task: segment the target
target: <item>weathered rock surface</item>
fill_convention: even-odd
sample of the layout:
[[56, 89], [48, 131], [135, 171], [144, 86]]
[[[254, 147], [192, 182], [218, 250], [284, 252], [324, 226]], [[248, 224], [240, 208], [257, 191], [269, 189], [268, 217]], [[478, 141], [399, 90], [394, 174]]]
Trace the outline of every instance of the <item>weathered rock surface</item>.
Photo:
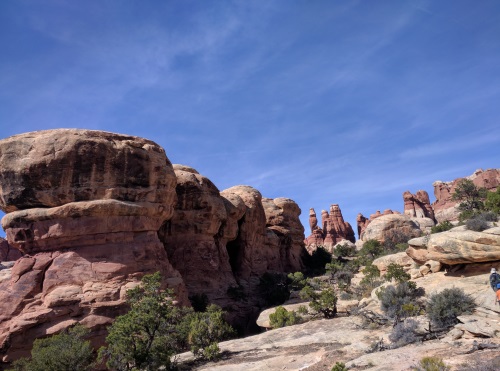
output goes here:
[[347, 240], [355, 243], [355, 238], [354, 231], [348, 222], [344, 221], [339, 205], [333, 204], [330, 208], [330, 214], [327, 210], [322, 210], [321, 221], [321, 227], [317, 227], [317, 218], [314, 209], [310, 208], [310, 217], [311, 235], [305, 239], [306, 247], [310, 253], [314, 251], [317, 246], [323, 246], [331, 252], [334, 246], [339, 242], [343, 240]]
[[[303, 243], [303, 228], [299, 219], [300, 209], [294, 201], [284, 198], [270, 199], [262, 197], [256, 189], [246, 186], [237, 186], [220, 192], [210, 180], [193, 169], [182, 165], [173, 165], [177, 179], [177, 203], [173, 217], [161, 227], [159, 234], [172, 264], [183, 276], [190, 295], [206, 295], [210, 302], [220, 305], [228, 312], [230, 320], [233, 324], [248, 330], [260, 310], [261, 298], [256, 291], [260, 276], [269, 271], [278, 272], [290, 272], [299, 271], [302, 267], [302, 255], [305, 251]], [[227, 293], [236, 288], [242, 289], [246, 296], [244, 301], [239, 298], [233, 298]]]
[[392, 239], [399, 236], [408, 236], [409, 238], [418, 236], [422, 233], [418, 225], [407, 216], [398, 214], [389, 214], [380, 216], [371, 221], [364, 231], [361, 236], [361, 240], [366, 241], [372, 239], [378, 240], [382, 243], [387, 239]]
[[401, 215], [401, 213], [397, 211], [394, 211], [390, 209], [386, 209], [382, 214], [378, 209], [374, 214], [370, 214], [369, 218], [364, 217], [360, 212], [357, 216], [357, 221], [358, 237], [361, 239], [362, 234], [370, 223], [377, 218], [382, 216], [385, 215], [393, 215], [391, 214]]
[[413, 218], [428, 218], [434, 220], [434, 212], [431, 206], [429, 196], [427, 192], [423, 190], [418, 190], [415, 195], [408, 191], [403, 193], [404, 207], [404, 214], [409, 216]]
[[494, 227], [481, 232], [478, 232], [457, 228], [444, 232], [429, 235], [425, 237], [415, 238], [408, 241], [410, 246], [407, 250], [407, 254], [414, 260], [422, 264], [429, 260], [438, 261], [443, 264], [453, 265], [465, 263], [483, 262], [496, 261], [500, 260], [500, 227]]
[[1, 237], [0, 238], [0, 262], [12, 261], [16, 260], [22, 256], [22, 253], [18, 250], [10, 246], [6, 240]]
[[19, 135], [0, 141], [0, 206], [7, 213], [2, 220], [9, 245], [23, 252], [24, 256], [17, 260], [0, 284], [0, 354], [4, 362], [29, 354], [33, 339], [56, 333], [78, 322], [91, 329], [91, 339], [95, 345], [102, 343], [107, 325], [126, 309], [125, 300], [126, 290], [137, 285], [142, 275], [159, 271], [164, 279], [164, 284], [175, 289], [180, 302], [187, 303], [187, 293], [181, 276], [171, 265], [157, 234], [158, 229], [173, 213], [176, 177], [163, 149], [153, 142], [141, 138], [86, 130], [53, 130]]
[[418, 267], [412, 258], [407, 255], [406, 252], [402, 252], [393, 254], [380, 257], [374, 260], [372, 264], [376, 266], [379, 270], [382, 276], [387, 272], [388, 265], [392, 264], [397, 264], [402, 266], [407, 272]]
[[[437, 181], [433, 183], [434, 193], [436, 200], [432, 205], [437, 222], [440, 223], [446, 220], [457, 220], [460, 212], [456, 207], [457, 205], [457, 201], [453, 201], [451, 198], [455, 190], [457, 183], [461, 178], [448, 182]], [[470, 176], [465, 178], [472, 180], [477, 187], [483, 187], [490, 191], [494, 191], [500, 184], [500, 169], [488, 169], [484, 171], [482, 169], [478, 169]]]

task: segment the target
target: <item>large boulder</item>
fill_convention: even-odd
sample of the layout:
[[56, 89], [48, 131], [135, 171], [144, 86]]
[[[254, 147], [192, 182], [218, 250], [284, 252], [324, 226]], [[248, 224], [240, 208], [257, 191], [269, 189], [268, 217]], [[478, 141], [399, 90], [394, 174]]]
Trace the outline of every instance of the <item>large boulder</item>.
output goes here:
[[373, 239], [383, 243], [388, 239], [407, 237], [409, 239], [421, 235], [422, 232], [417, 224], [408, 216], [397, 214], [386, 214], [388, 215], [383, 215], [376, 218], [368, 225], [361, 235], [361, 239], [363, 242]]
[[188, 303], [186, 290], [181, 276], [170, 264], [165, 250], [157, 235], [157, 231], [164, 222], [172, 217], [175, 198], [175, 174], [163, 149], [152, 141], [130, 136], [95, 131], [71, 129], [36, 132], [19, 135], [0, 141], [0, 207], [7, 212], [2, 221], [9, 245], [24, 253], [0, 284], [0, 354], [4, 362], [29, 354], [34, 339], [56, 333], [78, 322], [91, 330], [90, 338], [96, 347], [103, 343], [107, 327], [115, 317], [126, 310], [125, 294], [128, 289], [137, 285], [144, 274], [160, 271], [165, 285], [174, 288], [181, 303]]
[[459, 228], [418, 238], [412, 239], [408, 242], [410, 246], [407, 250], [407, 254], [416, 261], [422, 264], [429, 260], [438, 261], [443, 264], [453, 265], [465, 263], [483, 262], [496, 261], [500, 260], [500, 227], [494, 227], [481, 232], [470, 231]]

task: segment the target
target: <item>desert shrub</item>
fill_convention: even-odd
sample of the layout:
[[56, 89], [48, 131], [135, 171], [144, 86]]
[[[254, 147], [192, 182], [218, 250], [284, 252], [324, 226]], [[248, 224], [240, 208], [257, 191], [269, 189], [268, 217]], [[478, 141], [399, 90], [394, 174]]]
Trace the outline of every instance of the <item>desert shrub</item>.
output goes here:
[[419, 362], [418, 366], [414, 367], [413, 366], [413, 370], [418, 371], [445, 371], [450, 370], [450, 367], [445, 364], [442, 359], [441, 359], [437, 357], [423, 357]]
[[311, 300], [309, 305], [312, 310], [318, 313], [320, 313], [326, 318], [332, 318], [336, 315], [337, 311], [336, 303], [338, 299], [332, 287], [327, 288], [320, 292], [315, 291], [312, 287], [306, 286], [300, 293], [301, 298], [307, 300]]
[[264, 300], [266, 306], [272, 306], [279, 305], [285, 302], [290, 296], [290, 292], [287, 281], [287, 276], [283, 274], [279, 273], [273, 273], [265, 272], [260, 278], [259, 286], [258, 286], [260, 295]]
[[300, 323], [301, 317], [294, 311], [289, 311], [285, 308], [281, 306], [278, 306], [274, 313], [270, 314], [269, 318], [272, 328], [279, 328], [294, 325]]
[[456, 201], [460, 201], [458, 208], [461, 212], [459, 219], [463, 221], [472, 217], [476, 214], [484, 209], [484, 201], [487, 196], [487, 190], [484, 188], [478, 188], [471, 180], [463, 178], [459, 180], [456, 185], [455, 189], [452, 195], [452, 200]]
[[453, 229], [453, 225], [451, 222], [447, 221], [443, 221], [435, 226], [431, 227], [431, 234], [434, 233], [438, 233], [450, 230], [452, 227]]
[[333, 253], [335, 256], [340, 257], [351, 257], [355, 256], [357, 252], [355, 246], [352, 246], [346, 243], [342, 244], [339, 244], [334, 248]]
[[307, 315], [309, 313], [307, 307], [304, 305], [302, 305], [298, 307], [297, 312], [298, 314]]
[[366, 241], [363, 245], [363, 246], [359, 252], [360, 259], [362, 259], [362, 263], [366, 265], [366, 264], [371, 262], [375, 259], [380, 256], [384, 254], [384, 248], [382, 244], [378, 241], [373, 239]]
[[376, 280], [380, 277], [380, 271], [377, 266], [373, 265], [374, 264], [369, 264], [361, 271], [364, 275], [363, 279], [362, 279], [361, 283], [365, 282], [370, 283]]
[[294, 272], [296, 273], [291, 273], [287, 275], [288, 281], [288, 285], [291, 290], [301, 290], [307, 283], [307, 281], [302, 272]]
[[463, 290], [459, 288], [452, 288], [450, 289], [445, 289], [439, 293], [430, 296], [426, 309], [427, 315], [432, 325], [442, 328], [448, 327], [458, 323], [457, 316], [464, 314], [471, 314], [476, 305], [473, 299], [470, 295], [465, 294]]
[[342, 270], [335, 273], [334, 278], [335, 279], [340, 290], [344, 290], [348, 289], [351, 283], [351, 281], [353, 277], [353, 273], [349, 271], [343, 270]]
[[191, 303], [192, 307], [195, 312], [202, 312], [206, 311], [207, 305], [208, 307], [209, 302], [208, 298], [206, 294], [202, 293], [203, 294], [196, 294], [189, 296], [189, 299]]
[[499, 214], [500, 216], [500, 187], [497, 187], [496, 191], [494, 192], [488, 192], [486, 198], [485, 205], [485, 209], [494, 213], [498, 216]]
[[498, 218], [496, 212], [486, 211], [481, 213], [476, 217], [478, 218], [488, 222], [496, 222]]
[[212, 360], [217, 358], [219, 354], [218, 342], [232, 337], [235, 333], [233, 329], [223, 318], [225, 314], [219, 306], [212, 304], [207, 307], [206, 312], [195, 312], [186, 316], [184, 320], [189, 330], [188, 335], [188, 343], [193, 353], [196, 357]]
[[389, 336], [389, 340], [393, 343], [395, 347], [401, 347], [418, 341], [418, 337], [416, 335], [415, 331], [418, 327], [418, 323], [412, 319], [407, 319], [402, 322], [397, 323]]
[[404, 318], [418, 314], [418, 310], [415, 309], [420, 307], [419, 306], [416, 298], [420, 295], [420, 291], [416, 289], [414, 282], [403, 282], [396, 285], [397, 286], [390, 285], [380, 290], [378, 294], [381, 304], [382, 311], [390, 318]]
[[179, 335], [178, 327], [181, 322], [185, 312], [173, 304], [174, 295], [172, 290], [161, 290], [161, 275], [158, 272], [152, 275], [145, 275], [142, 279], [142, 285], [127, 291], [127, 301], [130, 306], [130, 311], [124, 315], [117, 317], [108, 330], [109, 334], [105, 340], [109, 347], [100, 349], [100, 358], [106, 360], [106, 364], [110, 369], [125, 370], [133, 369], [150, 370], [156, 370], [162, 367], [168, 369], [171, 365], [171, 356], [180, 350], [182, 341]]
[[407, 250], [409, 246], [410, 245], [406, 242], [400, 242], [395, 245], [395, 252], [402, 252]]
[[333, 259], [331, 262], [326, 264], [325, 267], [325, 271], [333, 278], [336, 273], [344, 268], [344, 266], [341, 262], [336, 259]]
[[384, 277], [386, 281], [391, 281], [393, 280], [399, 283], [405, 282], [410, 280], [411, 277], [410, 274], [406, 273], [404, 269], [401, 265], [394, 263], [390, 263], [387, 268], [387, 271]]
[[31, 354], [31, 359], [22, 358], [14, 362], [11, 370], [18, 371], [44, 371], [48, 370], [55, 371], [66, 371], [70, 370], [83, 371], [94, 369], [94, 358], [93, 350], [89, 341], [83, 340], [89, 331], [80, 325], [78, 325], [70, 329], [61, 333], [48, 338], [35, 340]]
[[334, 366], [332, 367], [331, 371], [348, 371], [348, 369], [344, 363], [340, 362], [336, 362]]
[[480, 218], [476, 217], [467, 220], [465, 224], [466, 225], [466, 229], [479, 232], [488, 229], [488, 223], [484, 220]]
[[229, 286], [226, 292], [229, 297], [230, 298], [236, 301], [245, 301], [247, 297], [247, 295], [242, 286], [238, 285], [238, 286]]

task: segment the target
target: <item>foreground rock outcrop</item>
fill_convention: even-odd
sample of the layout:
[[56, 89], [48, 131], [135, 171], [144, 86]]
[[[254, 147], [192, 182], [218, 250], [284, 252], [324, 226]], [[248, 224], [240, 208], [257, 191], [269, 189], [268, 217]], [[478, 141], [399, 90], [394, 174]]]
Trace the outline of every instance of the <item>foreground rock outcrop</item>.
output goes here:
[[[248, 330], [248, 321], [254, 322], [262, 305], [257, 290], [260, 276], [266, 272], [284, 273], [301, 270], [304, 251], [303, 230], [299, 220], [300, 209], [296, 203], [286, 198], [266, 199], [256, 190], [247, 186], [239, 186], [220, 192], [210, 180], [191, 168], [180, 165], [172, 166], [163, 149], [152, 141], [137, 137], [90, 130], [60, 129], [17, 135], [0, 141], [0, 208], [7, 213], [2, 220], [8, 242], [0, 241], [1, 260], [17, 260], [0, 267], [0, 357], [4, 363], [28, 354], [34, 339], [56, 333], [78, 322], [91, 330], [90, 339], [95, 347], [101, 345], [106, 334], [106, 328], [115, 317], [126, 310], [125, 294], [127, 290], [137, 285], [143, 275], [159, 271], [166, 287], [174, 288], [179, 304], [189, 305], [189, 296], [206, 295], [210, 301], [221, 305], [229, 312], [233, 322]], [[246, 294], [246, 298], [231, 296], [231, 290]]]
[[378, 240], [379, 242], [383, 243], [387, 240], [394, 240], [399, 242], [399, 239], [405, 236], [405, 239], [420, 236], [422, 232], [418, 224], [407, 216], [399, 214], [387, 214], [376, 218], [368, 225], [361, 235], [361, 240], [366, 241], [372, 239]]
[[309, 220], [311, 231], [311, 235], [306, 238], [305, 243], [308, 250], [310, 252], [314, 251], [317, 246], [322, 246], [331, 252], [334, 246], [340, 242], [345, 240], [354, 243], [355, 239], [354, 231], [348, 222], [344, 221], [339, 205], [333, 204], [330, 208], [330, 212], [322, 209], [321, 218], [321, 227], [318, 226], [318, 222], [315, 210], [311, 207]]
[[170, 265], [166, 252], [157, 236], [157, 229], [173, 215], [176, 178], [163, 149], [151, 141], [135, 137], [87, 130], [54, 130], [19, 135], [0, 141], [0, 179], [1, 189], [0, 206], [7, 214], [2, 220], [9, 244], [25, 254], [11, 268], [11, 278], [0, 283], [0, 352], [5, 362], [27, 354], [34, 339], [55, 333], [77, 322], [91, 329], [94, 344], [102, 343], [106, 325], [111, 323], [114, 317], [125, 310], [125, 291], [138, 283], [143, 274], [160, 271], [167, 285], [175, 289], [180, 302], [188, 303], [187, 295], [181, 275]]
[[409, 240], [409, 247], [406, 252], [414, 260], [421, 263], [429, 260], [433, 260], [448, 265], [467, 264], [479, 262], [489, 262], [500, 261], [500, 227], [494, 227], [481, 232], [466, 230], [462, 227], [458, 227], [448, 231]]

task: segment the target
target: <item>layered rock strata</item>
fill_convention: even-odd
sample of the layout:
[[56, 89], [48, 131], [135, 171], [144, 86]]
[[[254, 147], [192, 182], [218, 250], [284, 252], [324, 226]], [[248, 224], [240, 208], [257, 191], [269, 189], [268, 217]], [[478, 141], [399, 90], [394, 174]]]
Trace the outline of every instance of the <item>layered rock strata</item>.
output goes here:
[[417, 223], [407, 216], [399, 214], [387, 214], [376, 218], [372, 221], [368, 225], [361, 235], [361, 240], [364, 242], [372, 239], [377, 240], [382, 243], [386, 242], [386, 240], [390, 240], [399, 242], [403, 242], [402, 237], [406, 240], [415, 237], [420, 236], [422, 233]]
[[[433, 184], [436, 201], [431, 204], [434, 211], [437, 222], [440, 223], [446, 220], [458, 220], [460, 212], [457, 208], [457, 201], [452, 200], [452, 195], [458, 182], [461, 178], [448, 182], [436, 181]], [[500, 169], [488, 169], [486, 170], [478, 169], [471, 175], [465, 178], [471, 180], [477, 187], [484, 188], [490, 191], [495, 191], [500, 184]]]
[[400, 212], [391, 210], [392, 209], [386, 209], [382, 214], [378, 209], [375, 214], [370, 214], [369, 218], [366, 218], [363, 214], [359, 213], [357, 216], [357, 224], [358, 236], [361, 240], [361, 237], [363, 233], [370, 223], [377, 218], [382, 216], [385, 215], [391, 215], [393, 214], [400, 215]]
[[14, 261], [18, 259], [22, 256], [22, 253], [18, 250], [10, 246], [6, 240], [0, 237], [0, 262], [3, 262]]
[[62, 129], [17, 135], [0, 141], [0, 208], [8, 214], [1, 220], [9, 245], [25, 254], [11, 269], [10, 278], [0, 282], [0, 353], [4, 362], [28, 354], [34, 339], [55, 333], [78, 322], [91, 329], [91, 339], [95, 345], [102, 343], [107, 327], [115, 317], [126, 309], [125, 298], [126, 290], [138, 284], [142, 275], [160, 271], [165, 285], [174, 288], [180, 301], [188, 304], [187, 295], [182, 278], [169, 262], [167, 255], [156, 234], [160, 226], [174, 214], [176, 177], [163, 149], [152, 141], [130, 136], [88, 130]]
[[436, 261], [448, 265], [466, 264], [484, 262], [491, 262], [500, 261], [500, 227], [494, 227], [481, 232], [471, 231], [458, 227], [448, 231], [429, 235], [429, 236], [412, 239], [408, 241], [409, 247], [406, 252], [414, 260], [422, 264], [430, 260]]
[[311, 207], [309, 221], [310, 221], [311, 235], [306, 238], [305, 243], [308, 250], [310, 252], [314, 251], [317, 246], [324, 246], [327, 250], [331, 251], [336, 244], [344, 240], [346, 240], [355, 243], [355, 237], [354, 232], [351, 226], [348, 222], [344, 221], [339, 205], [333, 204], [330, 208], [330, 212], [322, 209], [321, 218], [321, 228], [317, 224], [317, 219], [315, 210]]

